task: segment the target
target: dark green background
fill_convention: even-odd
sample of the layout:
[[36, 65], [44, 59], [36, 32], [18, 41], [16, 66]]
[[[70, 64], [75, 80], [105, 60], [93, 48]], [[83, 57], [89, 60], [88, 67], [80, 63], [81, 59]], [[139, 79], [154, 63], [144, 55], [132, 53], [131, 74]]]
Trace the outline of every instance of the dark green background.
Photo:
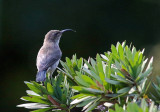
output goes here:
[[[66, 32], [61, 39], [60, 46], [63, 53], [62, 61], [66, 56], [69, 57], [76, 53], [78, 57], [83, 57], [87, 59], [89, 56], [94, 57], [96, 56], [96, 53], [102, 53], [110, 49], [110, 44], [116, 44], [118, 40], [121, 42], [126, 40], [129, 45], [131, 41], [138, 49], [146, 48], [145, 54], [150, 57], [151, 55], [155, 55], [155, 60], [159, 60], [158, 54], [160, 46], [152, 53], [154, 46], [159, 44], [160, 40], [160, 4], [159, 0], [0, 0], [0, 53], [1, 58], [0, 83], [0, 103], [1, 111], [6, 112], [27, 112], [27, 109], [20, 108], [16, 108], [16, 104], [25, 103], [19, 99], [21, 96], [26, 95], [25, 91], [27, 88], [23, 81], [35, 80], [36, 71], [37, 71], [35, 64], [36, 62], [36, 57], [37, 53], [43, 42], [44, 36], [48, 31], [52, 29], [56, 29], [60, 30], [62, 29], [69, 28], [73, 29], [77, 31], [76, 33], [72, 32]], [[157, 63], [160, 61], [156, 61]]]

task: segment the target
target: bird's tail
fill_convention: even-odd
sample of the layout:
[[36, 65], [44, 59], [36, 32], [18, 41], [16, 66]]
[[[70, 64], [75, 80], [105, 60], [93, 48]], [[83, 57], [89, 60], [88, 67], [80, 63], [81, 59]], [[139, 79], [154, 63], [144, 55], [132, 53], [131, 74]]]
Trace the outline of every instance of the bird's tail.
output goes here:
[[46, 71], [39, 71], [36, 76], [36, 82], [45, 81], [46, 77]]

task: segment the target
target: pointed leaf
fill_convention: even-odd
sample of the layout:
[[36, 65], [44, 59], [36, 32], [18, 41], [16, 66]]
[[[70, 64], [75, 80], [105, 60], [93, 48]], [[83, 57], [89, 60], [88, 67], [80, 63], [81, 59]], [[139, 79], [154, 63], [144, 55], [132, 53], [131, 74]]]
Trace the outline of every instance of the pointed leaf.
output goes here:
[[111, 45], [111, 50], [113, 54], [113, 55], [118, 56], [117, 50], [115, 46], [113, 45]]
[[46, 104], [50, 105], [51, 103], [44, 99], [42, 99], [35, 97], [34, 97], [25, 96], [21, 98], [28, 101], [36, 102], [39, 103]]
[[105, 92], [100, 90], [89, 88], [83, 88], [82, 91], [85, 92], [96, 94], [101, 94]]
[[96, 72], [93, 67], [89, 64], [87, 60], [85, 60], [84, 59], [85, 65], [86, 63], [90, 70], [91, 69], [95, 74]]
[[117, 85], [121, 84], [119, 81], [111, 80], [107, 78], [105, 78], [106, 82], [111, 83], [109, 84]]
[[90, 87], [90, 84], [89, 84], [83, 80], [84, 79], [77, 77], [79, 76], [75, 76], [76, 81], [80, 84], [87, 87]]
[[125, 93], [129, 91], [130, 89], [130, 87], [126, 87], [121, 89], [116, 93]]
[[71, 61], [67, 56], [66, 59], [67, 64], [69, 67], [72, 66], [72, 62]]
[[54, 90], [51, 84], [49, 83], [47, 83], [47, 89], [49, 94], [52, 95], [53, 95], [54, 91]]
[[29, 88], [30, 89], [36, 93], [41, 95], [42, 94], [41, 91], [42, 90], [40, 90], [31, 83], [26, 83], [25, 81], [26, 84]]
[[101, 58], [99, 54], [97, 54], [96, 59], [98, 67], [98, 68], [99, 74], [100, 72], [104, 74], [102, 62]]
[[124, 52], [121, 44], [119, 44], [118, 47], [118, 52], [121, 59], [125, 58], [124, 57]]
[[23, 104], [17, 105], [17, 107], [23, 107], [29, 109], [42, 109], [50, 107], [49, 106], [49, 105], [37, 103], [27, 103]]
[[41, 109], [40, 109], [32, 111], [30, 112], [46, 112], [52, 109], [52, 107], [49, 108]]
[[83, 58], [80, 58], [78, 61], [78, 68], [81, 69], [83, 64]]
[[92, 97], [88, 96], [86, 97], [84, 97], [80, 99], [76, 99], [74, 100], [70, 103], [71, 105], [79, 103], [87, 99], [90, 99]]
[[96, 85], [96, 83], [89, 77], [85, 75], [82, 75], [83, 80], [86, 82], [91, 85]]

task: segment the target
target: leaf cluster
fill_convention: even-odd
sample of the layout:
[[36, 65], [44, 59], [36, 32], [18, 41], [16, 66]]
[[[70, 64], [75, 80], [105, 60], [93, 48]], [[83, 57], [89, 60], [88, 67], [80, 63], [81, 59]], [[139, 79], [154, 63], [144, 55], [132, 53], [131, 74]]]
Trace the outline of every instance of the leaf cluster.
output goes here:
[[68, 83], [67, 82], [66, 77], [63, 77], [62, 73], [61, 73], [53, 79], [51, 79], [47, 78], [45, 82], [42, 84], [40, 84], [34, 81], [29, 82], [25, 82], [25, 84], [29, 87], [27, 88], [31, 89], [26, 91], [28, 96], [24, 96], [20, 99], [27, 101], [33, 102], [35, 103], [28, 103], [19, 105], [16, 107], [24, 107], [30, 109], [38, 109], [31, 112], [45, 112], [54, 111], [67, 112], [69, 111], [71, 107], [70, 106], [71, 98], [73, 95], [73, 93], [70, 88]]
[[155, 95], [152, 94], [154, 93], [150, 93], [152, 99], [158, 104], [160, 104], [160, 77], [158, 75], [157, 77], [157, 84], [153, 83], [152, 84], [153, 87], [156, 93], [156, 97]]
[[[152, 73], [152, 69], [153, 57], [149, 60], [143, 55], [144, 51], [137, 50], [134, 46], [130, 45], [130, 46], [126, 45], [126, 42], [120, 43], [118, 41], [117, 46], [111, 45], [111, 51], [106, 52], [103, 54], [97, 54], [95, 58], [89, 58], [88, 60], [81, 58], [78, 59], [76, 55], [73, 55], [72, 59], [66, 58], [66, 62], [60, 61], [62, 68], [58, 68], [59, 75], [51, 79], [47, 78], [43, 85], [37, 83], [33, 81], [25, 83], [30, 88], [30, 92], [35, 94], [29, 94], [27, 90], [28, 96], [22, 98], [22, 99], [33, 102], [36, 102], [37, 104], [32, 103], [29, 107], [23, 104], [18, 107], [23, 107], [35, 109], [39, 109], [43, 112], [48, 111], [61, 111], [69, 112], [72, 108], [77, 107], [83, 107], [82, 111], [89, 112], [93, 110], [98, 110], [104, 112], [109, 110], [112, 112], [117, 111], [116, 109], [122, 110], [124, 112], [131, 112], [130, 109], [133, 108], [140, 110], [140, 112], [144, 112], [144, 108], [149, 110], [153, 104], [153, 102], [148, 96], [147, 91], [150, 85], [150, 82], [148, 76]], [[159, 94], [160, 87], [154, 84], [153, 84]], [[34, 105], [43, 105], [36, 108]], [[159, 99], [155, 102], [159, 103]], [[40, 107], [44, 107], [42, 110]], [[32, 112], [36, 112], [36, 110]], [[140, 107], [139, 102], [141, 105]], [[125, 105], [123, 109], [122, 108]]]
[[157, 108], [154, 104], [153, 101], [151, 104], [149, 108], [145, 100], [143, 98], [140, 105], [136, 104], [138, 103], [129, 102], [125, 109], [124, 109], [120, 106], [117, 104], [115, 106], [115, 110], [109, 109], [109, 112], [158, 112]]

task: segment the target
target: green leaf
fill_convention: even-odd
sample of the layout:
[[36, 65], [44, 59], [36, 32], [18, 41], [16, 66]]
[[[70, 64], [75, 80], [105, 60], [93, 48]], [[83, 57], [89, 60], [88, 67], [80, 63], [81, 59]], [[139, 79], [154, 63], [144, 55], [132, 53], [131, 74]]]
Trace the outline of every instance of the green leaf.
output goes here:
[[92, 70], [95, 74], [96, 72], [93, 67], [89, 64], [87, 60], [84, 60], [85, 64], [87, 65], [90, 70], [91, 68], [91, 72]]
[[72, 88], [76, 90], [81, 91], [83, 87], [79, 86], [72, 86]]
[[[92, 109], [93, 111], [94, 107], [97, 107], [95, 106], [99, 104], [99, 101], [101, 97], [97, 97], [99, 98], [96, 98], [92, 101], [91, 102], [84, 106], [82, 111], [86, 110], [84, 111], [87, 112], [91, 112]], [[94, 104], [97, 103], [96, 105]]]
[[73, 64], [75, 62], [77, 65], [77, 59], [76, 54], [72, 56], [72, 60], [71, 60]]
[[[148, 90], [150, 86], [151, 82], [150, 80], [149, 83], [141, 89], [143, 89], [143, 94], [147, 94], [146, 93]], [[145, 81], [144, 83], [146, 84]]]
[[100, 71], [99, 76], [100, 78], [103, 83], [104, 86], [108, 85], [107, 84], [105, 80], [105, 77], [103, 73], [101, 72]]
[[134, 86], [129, 90], [129, 94], [131, 94], [135, 92], [136, 91], [136, 87]]
[[67, 56], [66, 59], [67, 64], [69, 67], [72, 66], [72, 62], [71, 61]]
[[96, 63], [96, 62], [93, 58], [89, 58], [91, 59], [91, 64], [94, 69], [95, 69]]
[[49, 108], [40, 109], [32, 111], [30, 112], [47, 112], [53, 108], [51, 107]]
[[91, 96], [88, 96], [78, 99], [73, 100], [70, 104], [72, 105], [75, 104], [79, 103], [83, 101], [85, 101], [92, 98]]
[[122, 43], [122, 47], [125, 48], [126, 42], [127, 41], [123, 41]]
[[138, 81], [143, 79], [149, 76], [150, 75], [152, 71], [152, 67], [148, 69], [143, 73], [139, 75], [139, 80]]
[[149, 109], [149, 112], [159, 112], [159, 107], [157, 110], [157, 106], [154, 105], [154, 102], [152, 102]]
[[88, 99], [82, 102], [81, 102], [77, 105], [75, 106], [78, 107], [83, 107], [87, 105], [89, 103], [95, 100], [97, 98], [91, 98], [93, 99]]
[[132, 60], [134, 63], [134, 60], [136, 52], [137, 52], [135, 47], [133, 45], [132, 50]]
[[143, 57], [143, 53], [141, 52], [139, 52], [138, 64], [141, 64], [142, 62]]
[[100, 102], [98, 101], [96, 101], [86, 109], [85, 112], [89, 112], [97, 107]]
[[86, 92], [84, 93], [88, 92], [87, 93], [100, 94], [104, 93], [105, 92], [100, 90], [89, 88], [82, 88], [82, 91], [80, 92]]
[[98, 53], [96, 57], [98, 69], [99, 73], [101, 72], [104, 76], [104, 74], [103, 67], [101, 58], [99, 54]]
[[[109, 99], [111, 100], [116, 99], [122, 97], [126, 95], [128, 93], [123, 93], [119, 94], [118, 92], [118, 94], [114, 94], [114, 97], [112, 98]], [[110, 96], [110, 95], [106, 95], [109, 96]], [[113, 95], [111, 95], [111, 96], [112, 96]]]
[[63, 80], [63, 75], [61, 71], [60, 74], [59, 73], [56, 83], [56, 85], [59, 85], [57, 86], [61, 85], [61, 84]]
[[136, 77], [136, 80], [139, 75], [140, 75], [141, 71], [141, 66], [143, 65], [140, 64], [135, 71], [136, 71], [136, 75], [135, 73]]
[[72, 95], [71, 99], [79, 99], [87, 96], [88, 95], [82, 94], [78, 94], [73, 96]]
[[115, 65], [117, 69], [121, 69], [122, 67], [118, 61], [116, 59], [115, 61]]
[[51, 84], [49, 83], [47, 83], [47, 89], [49, 94], [52, 95], [54, 94], [54, 90]]
[[139, 109], [140, 109], [136, 103], [129, 103], [127, 107], [127, 111], [130, 112], [134, 111], [135, 112], [140, 112]]
[[67, 64], [60, 60], [61, 65], [65, 68], [65, 72], [70, 73], [65, 75], [67, 75], [73, 79], [73, 75], [70, 69]]
[[160, 92], [160, 87], [159, 87], [154, 83], [152, 83], [153, 86], [156, 90]]
[[156, 76], [157, 80], [157, 83], [160, 84], [160, 76]]
[[144, 112], [146, 112], [146, 111], [147, 105], [146, 107], [147, 104], [143, 98], [141, 102], [141, 107]]
[[85, 68], [83, 68], [83, 71], [96, 80], [102, 84], [102, 82], [100, 78], [96, 73]]
[[75, 71], [79, 71], [76, 61], [75, 63], [74, 61], [73, 66], [74, 67], [70, 68], [72, 71], [72, 73], [75, 73]]
[[48, 94], [48, 92], [45, 87], [34, 81], [31, 81], [31, 82], [36, 88], [40, 90], [42, 94], [40, 95], [44, 94]]
[[121, 59], [123, 60], [124, 56], [124, 52], [121, 44], [119, 42], [118, 48], [118, 52]]
[[104, 96], [111, 97], [117, 98], [120, 94], [107, 94]]
[[92, 75], [96, 80], [102, 84], [102, 82], [99, 76], [92, 71], [90, 71]]
[[39, 88], [35, 87], [32, 83], [26, 82], [25, 83], [29, 88], [30, 89], [36, 93], [42, 95], [41, 89], [40, 91]]
[[129, 48], [127, 49], [126, 50], [126, 54], [127, 58], [131, 63], [132, 59], [132, 53]]
[[61, 98], [62, 102], [62, 103], [66, 104], [67, 102], [67, 100], [68, 94], [62, 94], [62, 100]]
[[123, 112], [123, 108], [118, 106], [118, 104], [116, 104], [115, 107], [116, 112]]
[[55, 89], [56, 89], [55, 94], [56, 92], [56, 98], [58, 98], [61, 102], [62, 98], [62, 91], [60, 87], [58, 86], [56, 86]]
[[101, 94], [105, 92], [97, 89], [88, 88], [79, 86], [72, 86], [73, 89], [77, 90], [82, 93], [93, 94]]
[[111, 63], [113, 58], [111, 57], [113, 56], [109, 57], [108, 66], [107, 64], [105, 71], [107, 79], [108, 78], [110, 78], [111, 72]]
[[111, 83], [109, 84], [117, 85], [121, 84], [119, 81], [111, 80], [107, 78], [105, 78], [106, 82]]
[[151, 68], [152, 68], [153, 58], [153, 56], [150, 60], [146, 69], [147, 70]]
[[147, 63], [148, 59], [148, 58], [144, 61], [143, 62], [141, 68], [141, 72], [142, 72], [144, 68], [146, 63]]
[[124, 93], [128, 92], [131, 88], [130, 87], [126, 87], [121, 89], [116, 93]]
[[127, 80], [124, 78], [118, 75], [115, 75], [111, 74], [111, 76], [115, 78], [119, 81], [127, 84], [133, 84], [133, 82], [131, 82], [128, 80]]
[[118, 56], [117, 50], [115, 46], [112, 44], [111, 46], [111, 50], [113, 54], [113, 55]]
[[80, 58], [78, 61], [78, 68], [81, 69], [83, 64], [83, 58]]
[[[62, 102], [56, 97], [52, 95], [51, 98], [53, 98], [57, 103], [61, 104]], [[49, 96], [49, 95], [48, 94], [48, 96]]]
[[40, 98], [42, 98], [42, 96], [40, 96], [40, 95], [36, 93], [31, 90], [26, 90], [27, 95], [30, 96], [36, 96]]
[[86, 82], [81, 78], [77, 76], [75, 76], [76, 81], [80, 84], [87, 87], [91, 87], [89, 86], [91, 85]]
[[94, 83], [94, 81], [89, 77], [85, 75], [82, 75], [83, 80], [86, 82], [91, 85], [95, 85], [96, 87], [96, 83]]
[[135, 56], [134, 57], [134, 66], [137, 62], [139, 57], [139, 52], [136, 52]]
[[31, 82], [36, 88], [40, 89], [41, 87], [42, 86], [38, 83], [34, 81], [31, 81]]
[[[109, 112], [116, 112], [114, 110], [110, 109], [109, 108]], [[123, 112], [123, 111], [122, 110], [122, 112]]]
[[28, 101], [35, 102], [49, 105], [51, 104], [48, 100], [42, 99], [35, 97], [34, 97], [25, 96], [21, 98]]
[[40, 90], [42, 94], [48, 94], [48, 92], [46, 88], [38, 83], [34, 81], [31, 81], [35, 87], [39, 89]]

